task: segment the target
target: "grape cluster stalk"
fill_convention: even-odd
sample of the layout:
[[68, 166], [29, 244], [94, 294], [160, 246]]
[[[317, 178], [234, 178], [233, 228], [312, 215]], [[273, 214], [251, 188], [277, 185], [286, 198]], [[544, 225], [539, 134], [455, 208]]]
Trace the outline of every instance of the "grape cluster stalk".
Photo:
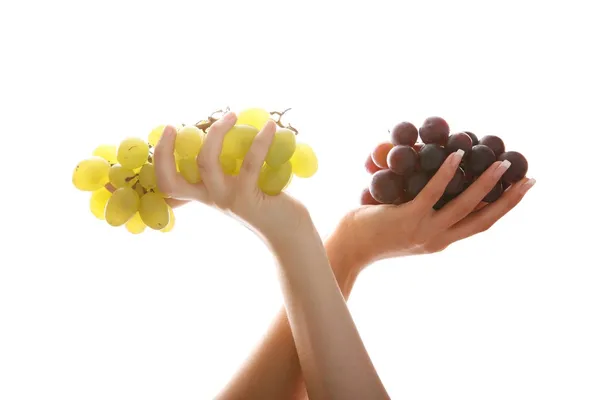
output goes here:
[[[114, 227], [124, 226], [131, 234], [140, 234], [148, 228], [155, 231], [170, 232], [175, 225], [175, 215], [167, 200], [168, 196], [159, 190], [156, 179], [153, 150], [167, 125], [159, 125], [150, 131], [146, 140], [134, 136], [126, 137], [117, 145], [103, 144], [97, 147], [88, 158], [81, 160], [72, 171], [72, 182], [76, 189], [91, 193], [89, 204], [90, 211], [97, 218]], [[256, 136], [269, 119], [275, 121], [277, 129], [258, 178], [258, 186], [265, 195], [276, 196], [290, 186], [293, 177], [311, 178], [318, 171], [318, 160], [311, 146], [297, 141], [298, 130], [289, 124], [283, 125], [282, 118], [290, 109], [269, 112], [261, 108], [248, 108], [238, 112], [236, 124], [225, 134], [219, 161], [224, 173], [230, 176], [238, 176], [244, 159]], [[229, 107], [212, 113], [205, 119], [191, 125], [177, 124], [174, 154], [177, 171], [190, 184], [201, 184], [202, 178], [196, 160], [211, 126], [225, 113], [229, 111]]]
[[482, 199], [486, 203], [492, 203], [499, 199], [505, 190], [526, 176], [528, 169], [528, 162], [524, 155], [517, 151], [507, 151], [503, 140], [497, 135], [485, 135], [480, 139], [471, 131], [462, 131], [451, 134], [449, 125], [445, 119], [434, 115], [425, 119], [418, 129], [412, 122], [403, 121], [397, 124], [389, 131], [389, 140], [377, 144], [365, 161], [365, 168], [371, 176], [370, 186], [362, 190], [360, 201], [361, 205], [402, 204], [414, 199], [428, 183], [444, 162], [448, 156], [460, 149], [464, 151], [463, 159], [454, 176], [448, 184], [443, 195], [434, 206], [434, 210], [439, 210], [469, 187], [488, 168], [495, 162], [507, 160], [512, 163], [496, 186]]

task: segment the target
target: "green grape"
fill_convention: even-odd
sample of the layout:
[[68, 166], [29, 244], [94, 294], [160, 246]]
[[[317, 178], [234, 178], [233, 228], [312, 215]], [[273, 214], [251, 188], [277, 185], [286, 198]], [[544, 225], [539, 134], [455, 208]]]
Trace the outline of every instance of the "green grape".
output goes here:
[[196, 162], [194, 158], [184, 159], [179, 160], [177, 164], [179, 168], [181, 174], [188, 182], [193, 184], [201, 181], [200, 171]]
[[112, 195], [112, 193], [104, 187], [101, 188], [93, 192], [90, 199], [90, 210], [94, 216], [100, 220], [105, 220], [104, 214], [106, 205], [108, 201]]
[[261, 130], [270, 118], [271, 116], [269, 112], [263, 109], [259, 108], [249, 108], [239, 112], [237, 118], [236, 125], [249, 125], [254, 127], [259, 130]]
[[154, 189], [157, 187], [155, 171], [155, 168], [153, 164], [148, 163], [143, 166], [142, 167], [139, 173], [139, 182], [145, 189], [149, 190]]
[[237, 159], [236, 162], [236, 168], [233, 174], [235, 176], [239, 175], [243, 163], [243, 159]]
[[173, 228], [175, 223], [175, 216], [173, 210], [170, 206], [168, 206], [169, 216], [169, 221], [167, 225], [163, 228], [160, 231], [164, 233], [170, 232]]
[[138, 210], [140, 203], [140, 198], [137, 192], [133, 188], [127, 187], [121, 187], [116, 190], [106, 204], [105, 213], [105, 219], [108, 224], [116, 227], [125, 224]]
[[223, 141], [221, 154], [238, 159], [245, 157], [251, 146], [259, 130], [254, 127], [246, 125], [236, 125], [229, 130], [225, 135]]
[[282, 128], [276, 132], [268, 151], [265, 161], [268, 165], [275, 168], [290, 160], [296, 149], [296, 136], [294, 132], [287, 128]]
[[318, 168], [318, 161], [316, 156], [312, 148], [308, 144], [300, 143], [296, 145], [296, 149], [293, 155], [290, 160], [292, 167], [293, 174], [299, 177], [304, 178], [308, 178], [312, 176], [317, 172]]
[[271, 167], [266, 164], [262, 166], [258, 181], [258, 186], [265, 194], [273, 196], [278, 194], [289, 184], [292, 173], [292, 168], [291, 163], [288, 161], [276, 168]]
[[108, 163], [112, 165], [117, 163], [117, 151], [116, 146], [112, 145], [100, 145], [94, 150], [93, 155], [105, 159]]
[[221, 155], [220, 158], [220, 163], [222, 167], [224, 173], [230, 175], [234, 175], [236, 171], [237, 164], [235, 158], [223, 155]]
[[95, 191], [106, 185], [109, 180], [108, 176], [110, 165], [106, 160], [100, 157], [94, 156], [78, 163], [73, 172], [72, 177], [72, 184], [78, 189], [82, 191]]
[[139, 213], [144, 223], [152, 229], [157, 230], [165, 228], [169, 222], [169, 215], [168, 206], [163, 197], [157, 193], [149, 192], [140, 198]]
[[146, 228], [146, 226], [141, 217], [139, 212], [136, 212], [133, 217], [132, 217], [126, 222], [125, 226], [128, 231], [133, 234], [141, 234]]
[[175, 142], [175, 151], [183, 158], [195, 158], [199, 154], [203, 141], [203, 134], [201, 130], [194, 126], [186, 126], [178, 131]]
[[134, 179], [136, 174], [133, 170], [125, 168], [118, 164], [116, 164], [110, 167], [109, 174], [109, 180], [112, 186], [116, 188], [126, 187], [126, 186], [130, 187], [135, 183]]
[[149, 147], [147, 143], [138, 138], [127, 138], [120, 143], [117, 154], [118, 162], [124, 167], [132, 170], [140, 167], [146, 163], [149, 155]]
[[167, 125], [160, 125], [156, 127], [149, 133], [148, 138], [148, 142], [151, 146], [155, 147], [157, 144], [166, 126]]

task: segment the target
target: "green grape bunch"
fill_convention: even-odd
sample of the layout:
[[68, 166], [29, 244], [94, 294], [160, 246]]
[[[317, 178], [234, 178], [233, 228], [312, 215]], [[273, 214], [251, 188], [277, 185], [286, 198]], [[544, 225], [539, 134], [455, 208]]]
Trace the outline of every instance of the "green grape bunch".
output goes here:
[[[153, 151], [167, 125], [158, 125], [148, 133], [146, 140], [139, 137], [126, 137], [117, 145], [102, 144], [97, 147], [90, 156], [77, 164], [72, 173], [72, 184], [80, 191], [91, 193], [89, 200], [90, 211], [98, 219], [113, 227], [124, 227], [129, 232], [136, 235], [146, 231], [171, 232], [175, 223], [175, 215], [166, 195], [160, 192], [157, 184], [153, 159]], [[220, 158], [220, 164], [225, 174], [236, 176], [256, 136], [270, 118], [274, 120], [278, 127], [265, 159], [258, 181], [258, 186], [266, 195], [275, 196], [288, 188], [294, 176], [300, 178], [311, 178], [318, 171], [318, 160], [311, 146], [297, 141], [298, 131], [290, 125], [283, 125], [281, 119], [289, 109], [282, 112], [269, 112], [261, 108], [247, 108], [237, 113], [237, 122], [224, 136]], [[175, 124], [177, 132], [174, 153], [178, 173], [191, 183], [200, 183], [202, 179], [196, 160], [211, 125], [218, 120], [218, 114], [230, 111], [226, 108], [213, 113], [207, 118], [193, 125]]]

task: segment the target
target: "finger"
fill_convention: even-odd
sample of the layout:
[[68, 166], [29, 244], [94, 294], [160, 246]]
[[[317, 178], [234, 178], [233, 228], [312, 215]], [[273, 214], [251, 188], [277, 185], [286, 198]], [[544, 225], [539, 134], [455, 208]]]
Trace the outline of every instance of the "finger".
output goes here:
[[253, 143], [243, 161], [239, 175], [239, 184], [241, 189], [248, 191], [252, 190], [256, 187], [260, 172], [275, 134], [276, 128], [275, 121], [269, 120], [263, 128], [257, 135], [254, 140]]
[[183, 200], [171, 198], [166, 198], [165, 200], [170, 207], [174, 209], [175, 208], [182, 206], [188, 203], [190, 201], [188, 200]]
[[459, 149], [454, 153], [448, 156], [440, 168], [427, 184], [415, 198], [413, 203], [420, 213], [429, 212], [442, 196], [448, 184], [454, 176], [464, 154], [464, 151]]
[[197, 163], [203, 180], [210, 194], [217, 197], [221, 196], [225, 190], [225, 175], [220, 164], [219, 159], [222, 149], [222, 145], [225, 134], [234, 126], [237, 118], [233, 112], [229, 112], [220, 119], [211, 125], [209, 129], [197, 159]]
[[455, 242], [485, 231], [492, 227], [497, 221], [519, 204], [525, 195], [535, 183], [535, 179], [529, 179], [525, 178], [510, 187], [496, 202], [489, 204], [484, 208], [478, 211], [473, 213], [448, 230], [443, 239], [444, 242], [450, 244]]
[[462, 193], [439, 210], [434, 218], [434, 224], [439, 230], [444, 230], [455, 224], [464, 218], [474, 210], [484, 198], [494, 187], [511, 164], [507, 159], [502, 162], [496, 162], [491, 166], [472, 184]]
[[167, 196], [182, 199], [192, 199], [204, 202], [208, 202], [208, 193], [203, 185], [193, 185], [187, 182], [182, 176], [177, 173], [176, 163], [174, 153], [175, 140], [177, 134], [175, 128], [171, 126], [166, 126], [154, 150], [154, 160], [155, 172], [158, 189]]

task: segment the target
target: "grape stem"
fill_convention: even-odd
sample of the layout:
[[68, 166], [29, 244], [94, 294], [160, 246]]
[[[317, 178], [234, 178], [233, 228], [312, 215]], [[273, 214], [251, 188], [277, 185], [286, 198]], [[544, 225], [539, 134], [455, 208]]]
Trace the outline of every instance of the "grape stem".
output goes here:
[[[218, 110], [209, 115], [206, 120], [202, 120], [196, 123], [195, 126], [205, 132], [211, 126], [220, 118], [215, 116], [215, 115], [220, 113], [224, 114], [230, 111], [230, 107], [227, 107], [223, 110]], [[275, 115], [279, 117], [276, 120], [274, 119], [275, 122], [279, 127], [289, 129], [296, 135], [298, 134], [298, 130], [289, 124], [285, 126], [282, 124], [281, 119], [285, 113], [292, 109], [290, 108], [280, 112], [278, 111], [269, 112], [271, 116]]]

